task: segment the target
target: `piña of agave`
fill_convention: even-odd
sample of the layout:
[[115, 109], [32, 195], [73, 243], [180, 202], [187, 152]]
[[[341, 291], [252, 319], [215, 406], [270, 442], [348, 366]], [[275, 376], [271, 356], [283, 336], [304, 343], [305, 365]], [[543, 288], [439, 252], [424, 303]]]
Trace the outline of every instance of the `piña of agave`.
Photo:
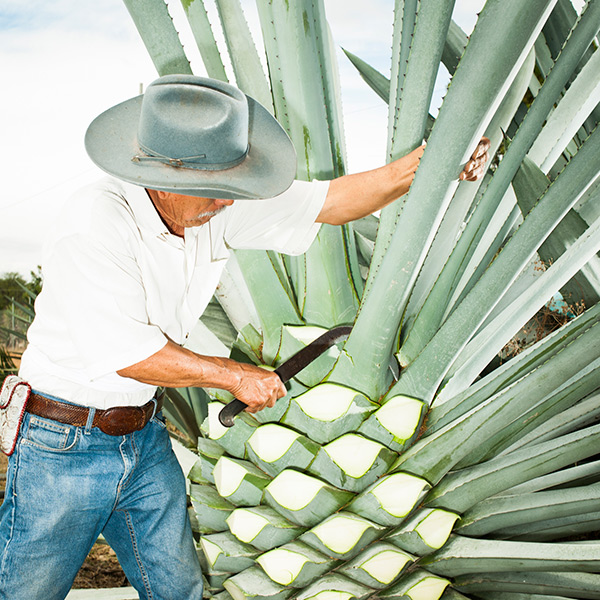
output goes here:
[[[342, 228], [324, 226], [310, 251], [302, 257], [284, 257], [271, 252], [237, 252], [217, 296], [223, 311], [204, 320], [237, 358], [275, 367], [324, 329], [353, 321], [351, 339], [298, 375], [285, 399], [256, 415], [242, 415], [230, 431], [220, 427], [215, 417], [227, 396], [215, 390], [199, 443], [190, 493], [206, 580], [206, 595], [221, 598], [284, 598], [334, 600], [370, 597], [432, 600], [600, 597], [599, 489], [600, 461], [595, 459], [600, 430], [599, 274], [597, 254], [600, 249], [600, 136], [596, 103], [598, 49], [594, 40], [600, 28], [600, 0], [589, 0], [579, 14], [569, 0], [487, 0], [470, 38], [451, 20], [454, 0], [397, 0], [389, 21], [394, 23], [390, 79], [352, 55], [360, 74], [389, 106], [388, 157], [394, 159], [429, 141], [410, 193], [375, 216]], [[215, 0], [236, 84], [270, 106], [265, 84], [273, 100], [272, 109], [297, 148], [299, 179], [330, 178], [344, 174], [345, 153], [336, 60], [322, 0], [256, 0], [270, 76], [264, 76], [238, 0]], [[125, 1], [161, 75], [188, 67], [163, 0]], [[559, 289], [571, 306], [583, 299], [588, 310], [504, 363], [494, 358]], [[184, 7], [211, 76], [226, 78], [202, 0], [185, 0]], [[480, 183], [458, 183], [456, 176], [484, 133], [492, 142], [493, 165]], [[198, 401], [185, 402], [171, 391], [173, 420], [191, 436], [197, 431]], [[446, 65], [452, 80], [438, 115], [429, 114], [440, 61]], [[534, 281], [531, 266], [541, 255], [552, 262]], [[553, 113], [570, 116], [569, 127]]]

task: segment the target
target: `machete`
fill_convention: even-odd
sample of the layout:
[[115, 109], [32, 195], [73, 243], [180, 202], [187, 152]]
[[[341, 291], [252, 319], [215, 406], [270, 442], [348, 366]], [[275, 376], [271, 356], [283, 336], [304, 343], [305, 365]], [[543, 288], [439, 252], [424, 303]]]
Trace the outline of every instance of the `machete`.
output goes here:
[[[328, 331], [303, 348], [278, 367], [274, 371], [280, 378], [284, 384], [306, 367], [333, 345], [338, 342], [347, 339], [350, 334], [352, 326], [339, 326]], [[219, 412], [219, 420], [223, 426], [230, 427], [234, 425], [234, 417], [245, 409], [247, 405], [238, 399], [234, 399]]]

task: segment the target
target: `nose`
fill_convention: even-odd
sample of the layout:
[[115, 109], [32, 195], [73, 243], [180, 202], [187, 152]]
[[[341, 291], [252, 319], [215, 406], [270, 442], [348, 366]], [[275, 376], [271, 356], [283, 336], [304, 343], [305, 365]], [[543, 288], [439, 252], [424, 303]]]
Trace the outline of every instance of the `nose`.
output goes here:
[[234, 200], [230, 199], [214, 199], [214, 204], [219, 208], [226, 206], [231, 206], [234, 202]]

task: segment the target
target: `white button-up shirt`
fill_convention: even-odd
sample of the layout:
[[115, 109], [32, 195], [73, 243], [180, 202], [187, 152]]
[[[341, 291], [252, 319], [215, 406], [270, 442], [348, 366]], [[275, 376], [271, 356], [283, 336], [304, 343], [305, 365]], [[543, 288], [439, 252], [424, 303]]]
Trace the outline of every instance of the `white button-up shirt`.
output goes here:
[[169, 338], [182, 345], [210, 301], [232, 248], [268, 249], [291, 254], [300, 254], [308, 249], [319, 229], [315, 221], [323, 205], [329, 182], [294, 182], [290, 189], [274, 199], [237, 201], [202, 226], [185, 229], [185, 239], [170, 234], [143, 188], [110, 177], [81, 190], [68, 201], [50, 235], [43, 256], [43, 288], [35, 303], [36, 317], [28, 332], [29, 345], [22, 358], [20, 374], [35, 390], [79, 404], [101, 408], [144, 404], [153, 396], [156, 387], [119, 376], [116, 371], [144, 360], [161, 349]]

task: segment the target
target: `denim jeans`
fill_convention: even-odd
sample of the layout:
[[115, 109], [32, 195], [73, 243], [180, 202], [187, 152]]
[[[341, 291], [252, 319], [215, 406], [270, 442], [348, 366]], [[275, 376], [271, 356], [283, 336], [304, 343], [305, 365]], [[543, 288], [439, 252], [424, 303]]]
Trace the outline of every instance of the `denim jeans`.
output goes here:
[[9, 461], [4, 504], [0, 508], [0, 600], [64, 600], [79, 569], [100, 533], [115, 551], [127, 577], [143, 600], [200, 600], [202, 596], [202, 576], [186, 508], [185, 478], [172, 450], [168, 434], [160, 415], [155, 416], [142, 430], [125, 436], [109, 436], [96, 428], [71, 426], [25, 413], [17, 446]]

